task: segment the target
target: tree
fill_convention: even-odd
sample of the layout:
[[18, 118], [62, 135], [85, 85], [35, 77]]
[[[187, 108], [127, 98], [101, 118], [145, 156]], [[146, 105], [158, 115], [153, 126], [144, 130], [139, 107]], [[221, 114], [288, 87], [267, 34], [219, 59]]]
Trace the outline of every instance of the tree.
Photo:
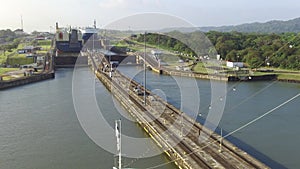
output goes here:
[[233, 50], [229, 52], [226, 56], [226, 60], [231, 61], [237, 61], [237, 55], [238, 57], [237, 52], [236, 50]]
[[300, 56], [298, 55], [293, 55], [289, 57], [288, 58], [288, 67], [289, 69], [293, 69], [300, 70]]
[[246, 57], [245, 58], [246, 61], [249, 65], [251, 69], [256, 68], [257, 68], [263, 65], [264, 61], [261, 56], [261, 53], [259, 51], [251, 49], [248, 49], [248, 53]]

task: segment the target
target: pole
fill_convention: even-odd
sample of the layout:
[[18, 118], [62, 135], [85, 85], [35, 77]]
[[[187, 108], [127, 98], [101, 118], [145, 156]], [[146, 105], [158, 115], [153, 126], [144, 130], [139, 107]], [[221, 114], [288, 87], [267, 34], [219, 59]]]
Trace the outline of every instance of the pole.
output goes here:
[[146, 31], [144, 34], [144, 105], [146, 105]]
[[221, 135], [219, 147], [219, 151], [221, 154], [222, 150], [222, 143], [223, 135], [222, 137], [223, 133], [222, 128], [221, 129]]
[[183, 114], [181, 114], [181, 137], [183, 137]]
[[160, 38], [160, 34], [158, 34], [158, 48], [159, 50]]
[[94, 32], [92, 36], [93, 36], [93, 54], [94, 52]]
[[23, 18], [21, 14], [21, 30], [24, 31], [23, 28]]
[[111, 55], [109, 53], [109, 62], [110, 68], [109, 73], [110, 79], [112, 76], [112, 68], [111, 59]]
[[120, 143], [119, 148], [120, 146], [119, 157], [119, 169], [121, 169], [121, 163], [122, 165], [121, 160], [122, 155], [121, 152], [121, 120], [119, 120], [120, 134], [119, 132], [120, 136], [119, 137]]
[[118, 168], [121, 169], [121, 120], [116, 120], [115, 123], [115, 129], [117, 140], [117, 146], [118, 162]]

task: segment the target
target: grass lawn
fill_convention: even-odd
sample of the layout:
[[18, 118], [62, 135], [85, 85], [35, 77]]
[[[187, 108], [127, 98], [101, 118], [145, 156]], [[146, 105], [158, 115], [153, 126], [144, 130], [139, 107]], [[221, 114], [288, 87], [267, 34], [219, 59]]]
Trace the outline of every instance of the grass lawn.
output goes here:
[[197, 65], [194, 66], [193, 71], [197, 73], [211, 74], [215, 74], [216, 73], [216, 69], [215, 71], [214, 67], [217, 68], [221, 68], [221, 71], [220, 69], [219, 71], [218, 69], [217, 74], [222, 74], [227, 72], [223, 70], [222, 69], [222, 67], [221, 66], [214, 63], [207, 62], [203, 63], [205, 62], [198, 62]]
[[285, 74], [282, 73], [278, 74], [278, 79], [283, 80], [283, 79], [288, 80], [299, 80], [300, 82], [300, 74]]
[[51, 40], [39, 40], [37, 46], [42, 47], [43, 50], [48, 51], [51, 47]]
[[270, 68], [266, 68], [266, 69], [270, 69], [275, 71], [276, 73], [276, 71], [281, 72], [285, 72], [296, 73], [300, 73], [299, 69], [298, 71], [296, 70], [291, 70], [279, 68], [275, 68], [271, 67]]
[[200, 63], [196, 63], [198, 64], [196, 65], [195, 66], [193, 69], [194, 72], [199, 73], [208, 73], [208, 69], [206, 68], [202, 62], [198, 62]]
[[256, 73], [261, 75], [272, 74], [276, 74], [278, 75], [278, 79], [281, 80], [299, 80], [300, 82], [300, 71], [295, 70], [291, 70], [279, 68], [267, 67], [262, 68], [265, 69], [273, 70], [273, 72], [258, 72]]
[[16, 49], [14, 49], [10, 52], [6, 51], [4, 56], [4, 52], [2, 50], [0, 53], [0, 64], [6, 63], [7, 56], [9, 56], [14, 55], [14, 54], [16, 51]]
[[0, 68], [0, 75], [4, 74], [4, 73], [12, 71], [19, 70], [19, 68]]

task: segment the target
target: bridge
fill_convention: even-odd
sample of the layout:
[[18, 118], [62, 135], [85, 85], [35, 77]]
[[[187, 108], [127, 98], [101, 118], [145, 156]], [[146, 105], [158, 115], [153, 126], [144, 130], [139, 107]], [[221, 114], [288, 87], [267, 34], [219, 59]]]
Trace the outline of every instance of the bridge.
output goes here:
[[[115, 70], [112, 75], [109, 69], [105, 69], [103, 65], [109, 65], [107, 61], [101, 54], [93, 53], [86, 53], [89, 59], [89, 66], [98, 78], [122, 105], [165, 153], [178, 167], [183, 169], [216, 168], [220, 169], [225, 168], [235, 169], [246, 168], [269, 168], [269, 167], [237, 147], [216, 133], [196, 122], [184, 113], [179, 110], [156, 95], [152, 94], [149, 90], [145, 89], [141, 84], [123, 75], [123, 74]], [[203, 138], [199, 138], [200, 135], [207, 136], [205, 142], [203, 142]], [[137, 87], [143, 92], [136, 92]], [[145, 90], [145, 95], [143, 94]]]

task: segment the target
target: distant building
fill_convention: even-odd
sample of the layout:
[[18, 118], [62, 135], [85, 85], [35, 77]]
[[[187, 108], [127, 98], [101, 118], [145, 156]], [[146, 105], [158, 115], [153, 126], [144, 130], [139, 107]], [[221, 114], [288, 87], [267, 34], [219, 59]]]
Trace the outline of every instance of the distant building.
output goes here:
[[152, 57], [154, 57], [157, 61], [162, 54], [162, 51], [158, 50], [151, 50]]
[[158, 50], [151, 50], [151, 54], [155, 56], [160, 56], [162, 53], [162, 51]]
[[19, 49], [17, 50], [18, 54], [26, 54], [35, 53], [37, 51], [43, 49], [41, 47], [27, 46], [26, 45], [23, 49]]
[[231, 68], [240, 67], [238, 68], [243, 68], [244, 67], [244, 63], [242, 62], [233, 62], [227, 61], [226, 66]]
[[46, 38], [46, 37], [42, 35], [39, 35], [34, 39], [39, 40], [45, 40]]

